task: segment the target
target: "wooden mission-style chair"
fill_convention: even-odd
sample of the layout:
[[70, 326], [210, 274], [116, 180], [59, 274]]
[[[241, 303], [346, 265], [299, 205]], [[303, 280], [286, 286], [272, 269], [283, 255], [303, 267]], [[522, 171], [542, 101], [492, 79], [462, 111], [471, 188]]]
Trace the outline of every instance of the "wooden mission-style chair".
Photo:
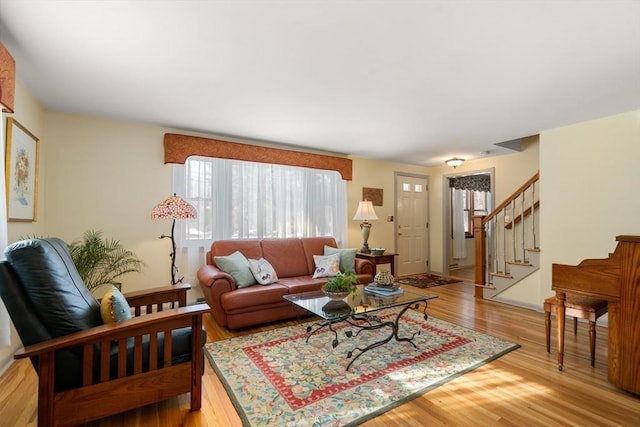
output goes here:
[[[573, 316], [573, 325], [574, 335], [577, 334], [577, 322], [578, 318], [585, 319], [589, 321], [590, 357], [591, 367], [595, 366], [596, 321], [600, 317], [608, 312], [608, 304], [606, 300], [601, 300], [567, 293], [565, 303], [566, 316]], [[547, 298], [544, 302], [546, 350], [549, 354], [550, 350], [550, 342], [551, 312], [555, 313], [558, 302], [555, 296]]]
[[[111, 415], [190, 392], [190, 410], [198, 410], [201, 406], [201, 377], [203, 373], [203, 347], [206, 337], [202, 328], [202, 314], [210, 310], [206, 304], [186, 306], [187, 285], [152, 289], [125, 296], [134, 313], [131, 319], [103, 325], [100, 304], [84, 284], [73, 263], [65, 243], [58, 238], [25, 240], [11, 245], [5, 252], [7, 260], [0, 262], [0, 293], [24, 346], [14, 357], [30, 359], [39, 377], [38, 394], [38, 426], [59, 426], [74, 425]], [[177, 303], [178, 308], [166, 308], [168, 303]]]

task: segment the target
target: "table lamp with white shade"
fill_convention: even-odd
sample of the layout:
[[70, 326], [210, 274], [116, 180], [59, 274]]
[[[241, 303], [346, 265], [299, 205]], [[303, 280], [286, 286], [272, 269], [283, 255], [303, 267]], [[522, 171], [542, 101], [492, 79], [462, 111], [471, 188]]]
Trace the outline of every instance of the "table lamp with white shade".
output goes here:
[[369, 253], [371, 252], [368, 245], [368, 240], [370, 233], [371, 225], [370, 220], [377, 220], [378, 218], [376, 214], [371, 201], [364, 200], [366, 201], [360, 201], [355, 215], [352, 220], [359, 220], [364, 221], [360, 224], [362, 239], [363, 237], [363, 246], [360, 250], [361, 253]]

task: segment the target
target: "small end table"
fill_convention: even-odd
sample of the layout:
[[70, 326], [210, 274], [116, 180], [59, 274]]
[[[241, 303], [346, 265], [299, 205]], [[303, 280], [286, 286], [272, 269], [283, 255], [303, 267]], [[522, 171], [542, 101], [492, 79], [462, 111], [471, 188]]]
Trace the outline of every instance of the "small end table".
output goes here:
[[396, 253], [385, 252], [381, 255], [376, 255], [369, 253], [356, 252], [356, 258], [367, 259], [374, 264], [374, 277], [377, 271], [377, 264], [390, 264], [390, 270], [391, 275], [395, 276], [395, 257], [399, 255]]

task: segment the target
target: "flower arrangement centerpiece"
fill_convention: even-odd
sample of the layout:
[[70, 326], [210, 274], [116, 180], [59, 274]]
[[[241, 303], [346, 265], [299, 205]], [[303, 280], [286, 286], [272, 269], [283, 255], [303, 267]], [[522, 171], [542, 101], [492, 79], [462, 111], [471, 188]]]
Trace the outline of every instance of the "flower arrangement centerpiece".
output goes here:
[[322, 290], [328, 297], [334, 300], [343, 299], [350, 294], [354, 294], [357, 290], [356, 284], [360, 283], [358, 277], [353, 273], [343, 273], [339, 272], [336, 276], [331, 278], [323, 285]]

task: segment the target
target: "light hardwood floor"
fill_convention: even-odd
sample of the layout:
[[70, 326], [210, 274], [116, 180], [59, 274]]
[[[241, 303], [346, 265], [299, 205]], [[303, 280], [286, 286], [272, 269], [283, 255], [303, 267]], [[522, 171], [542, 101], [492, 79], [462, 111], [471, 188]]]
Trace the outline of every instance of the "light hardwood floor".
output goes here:
[[451, 269], [449, 273], [449, 277], [450, 277], [471, 282], [474, 282], [475, 272], [475, 266], [469, 266], [467, 267], [463, 267], [459, 268]]
[[[588, 332], [586, 325], [581, 323], [576, 338], [567, 329], [565, 367], [563, 372], [557, 371], [554, 338], [551, 355], [546, 353], [544, 341], [544, 322], [543, 313], [489, 301], [478, 301], [473, 298], [473, 286], [467, 282], [426, 289], [440, 297], [429, 304], [429, 315], [521, 344], [521, 348], [449, 382], [364, 424], [369, 427], [388, 426], [629, 426], [640, 426], [640, 397], [621, 391], [607, 381], [606, 328], [598, 327], [596, 365], [594, 369], [589, 365]], [[207, 361], [203, 382], [203, 403], [201, 411], [188, 412], [188, 394], [89, 424], [95, 426], [240, 426], [241, 422], [225, 391]], [[22, 360], [13, 364], [0, 379], [0, 426], [35, 426], [37, 378], [28, 361]], [[286, 323], [233, 332], [218, 327], [207, 314], [204, 323], [210, 341], [280, 326]]]

